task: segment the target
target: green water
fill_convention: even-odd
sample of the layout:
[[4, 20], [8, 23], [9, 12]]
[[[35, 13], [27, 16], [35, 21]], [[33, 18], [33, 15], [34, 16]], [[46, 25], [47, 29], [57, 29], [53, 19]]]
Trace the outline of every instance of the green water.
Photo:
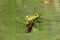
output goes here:
[[[59, 36], [60, 38], [60, 31], [59, 33], [60, 29], [60, 13], [59, 9], [60, 11], [60, 5], [59, 7], [60, 3], [59, 2], [60, 0], [51, 0], [53, 1], [50, 0], [50, 3], [46, 5], [45, 3], [44, 5], [44, 1], [46, 0], [0, 0], [0, 40], [60, 40]], [[26, 27], [24, 23], [23, 23], [26, 16], [27, 15], [31, 15], [36, 13], [40, 13], [41, 15], [40, 19], [37, 20], [41, 23], [36, 22], [35, 24], [37, 25], [34, 25], [34, 26], [36, 30], [33, 29], [31, 33], [28, 35], [25, 34], [26, 30], [27, 27]]]

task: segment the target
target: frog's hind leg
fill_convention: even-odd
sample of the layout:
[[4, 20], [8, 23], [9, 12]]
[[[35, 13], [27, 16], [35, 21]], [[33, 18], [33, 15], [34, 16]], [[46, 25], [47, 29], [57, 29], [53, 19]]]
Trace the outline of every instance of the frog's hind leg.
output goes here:
[[26, 33], [30, 33], [31, 32], [34, 25], [34, 22], [30, 21], [28, 27], [26, 31]]

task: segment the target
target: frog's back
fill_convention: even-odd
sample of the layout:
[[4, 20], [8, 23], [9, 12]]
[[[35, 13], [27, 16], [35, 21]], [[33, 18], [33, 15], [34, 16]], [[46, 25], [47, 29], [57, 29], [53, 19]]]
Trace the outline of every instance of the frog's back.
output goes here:
[[25, 20], [25, 24], [26, 24], [30, 23], [28, 22], [31, 21], [39, 17], [41, 15], [36, 14], [34, 15], [28, 16]]

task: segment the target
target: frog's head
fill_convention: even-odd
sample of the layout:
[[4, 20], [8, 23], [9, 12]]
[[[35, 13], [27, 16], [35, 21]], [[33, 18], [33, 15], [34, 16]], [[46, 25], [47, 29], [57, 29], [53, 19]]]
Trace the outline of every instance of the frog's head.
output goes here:
[[40, 17], [41, 15], [38, 13], [35, 14], [36, 17]]

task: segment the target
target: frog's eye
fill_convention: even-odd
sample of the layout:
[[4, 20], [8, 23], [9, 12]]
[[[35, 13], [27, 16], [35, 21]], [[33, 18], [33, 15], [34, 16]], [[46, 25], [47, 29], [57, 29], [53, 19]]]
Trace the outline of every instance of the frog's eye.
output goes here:
[[35, 16], [37, 16], [36, 14]]

